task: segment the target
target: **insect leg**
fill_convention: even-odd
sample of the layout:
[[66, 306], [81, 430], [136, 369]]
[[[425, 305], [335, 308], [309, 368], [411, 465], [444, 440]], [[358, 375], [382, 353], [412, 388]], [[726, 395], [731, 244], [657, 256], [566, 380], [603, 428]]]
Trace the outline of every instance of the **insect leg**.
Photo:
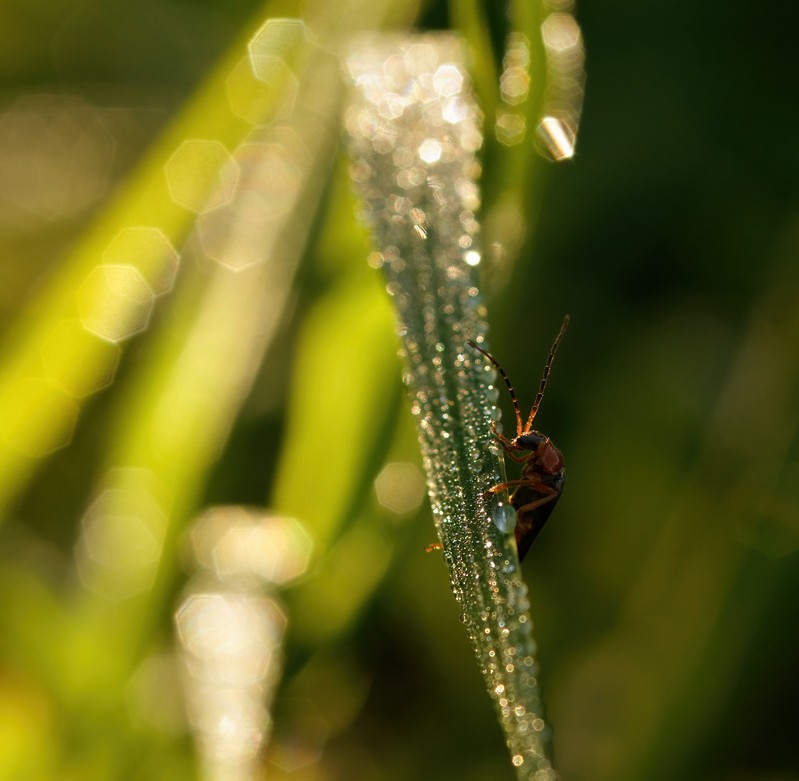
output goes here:
[[550, 502], [556, 499], [558, 495], [557, 491], [547, 486], [542, 485], [541, 488], [536, 487], [536, 490], [541, 490], [543, 493], [543, 489], [546, 488], [552, 491], [552, 493], [527, 504], [517, 508], [517, 514], [522, 515], [526, 514], [537, 508]]
[[531, 486], [538, 490], [538, 483], [534, 483], [529, 480], [529, 478], [520, 478], [522, 479], [513, 480], [498, 484], [493, 486], [484, 493], [487, 494], [494, 494], [513, 486], [519, 486], [524, 485]]

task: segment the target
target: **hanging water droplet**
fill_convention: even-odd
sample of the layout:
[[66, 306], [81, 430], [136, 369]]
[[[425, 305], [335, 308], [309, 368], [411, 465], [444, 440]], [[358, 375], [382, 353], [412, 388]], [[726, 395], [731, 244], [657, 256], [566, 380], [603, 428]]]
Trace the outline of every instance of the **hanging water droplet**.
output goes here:
[[468, 467], [470, 471], [474, 474], [478, 474], [482, 472], [484, 466], [484, 462], [482, 458], [478, 457], [473, 457], [469, 462]]
[[516, 511], [511, 505], [504, 503], [499, 503], [492, 513], [492, 519], [497, 528], [504, 534], [509, 534], [514, 531], [516, 524]]

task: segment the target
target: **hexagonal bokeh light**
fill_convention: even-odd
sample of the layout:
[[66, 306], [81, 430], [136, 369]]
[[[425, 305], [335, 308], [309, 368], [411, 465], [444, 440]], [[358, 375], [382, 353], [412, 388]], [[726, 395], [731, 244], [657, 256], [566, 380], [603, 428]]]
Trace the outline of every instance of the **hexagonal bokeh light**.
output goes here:
[[498, 109], [495, 125], [495, 134], [498, 141], [507, 146], [511, 146], [519, 143], [524, 139], [526, 132], [526, 119], [520, 112]]
[[239, 186], [235, 197], [230, 203], [202, 214], [198, 217], [197, 226], [200, 243], [206, 257], [234, 271], [239, 271], [263, 262], [270, 257], [285, 219], [294, 208], [302, 193], [304, 160], [307, 156], [307, 150], [299, 138], [290, 130], [284, 128], [283, 132], [271, 134], [269, 142], [243, 144], [236, 151], [234, 156], [240, 171]]
[[301, 19], [293, 18], [269, 18], [253, 36], [248, 45], [248, 52], [252, 70], [258, 79], [268, 83], [272, 75], [271, 64], [272, 58], [276, 57], [284, 61], [287, 66], [293, 66], [302, 55], [304, 45], [308, 43], [308, 32], [305, 24]]
[[142, 592], [152, 585], [161, 556], [167, 524], [167, 518], [155, 495], [152, 472], [144, 469], [110, 469], [100, 485], [95, 499], [84, 514], [81, 524], [81, 534], [76, 547], [76, 559], [79, 573], [85, 587], [111, 600], [125, 599]]
[[536, 129], [536, 141], [540, 152], [555, 162], [573, 158], [583, 102], [585, 74], [584, 69], [585, 54], [581, 30], [573, 14], [564, 12], [553, 12], [546, 17], [540, 27], [546, 53], [547, 67], [547, 84], [544, 102], [543, 116]]
[[155, 295], [139, 270], [132, 265], [100, 265], [91, 271], [76, 293], [76, 301], [81, 322], [86, 330], [113, 343], [124, 340], [146, 329], [152, 311]]
[[163, 295], [173, 287], [179, 267], [179, 254], [163, 231], [158, 228], [150, 226], [132, 226], [120, 230], [105, 249], [102, 256], [104, 264], [111, 266], [133, 267], [138, 271], [156, 296]]
[[380, 504], [398, 515], [410, 513], [417, 509], [423, 501], [425, 490], [424, 479], [419, 469], [414, 464], [399, 462], [393, 462], [386, 465], [374, 481], [374, 487], [377, 498]]
[[164, 168], [169, 193], [174, 202], [195, 213], [199, 213], [213, 209], [230, 202], [234, 195], [238, 181], [239, 171], [237, 164], [227, 149], [221, 142], [213, 140], [191, 139], [183, 142], [167, 161]]
[[255, 759], [266, 737], [269, 719], [266, 689], [274, 683], [279, 671], [279, 653], [285, 626], [285, 617], [276, 600], [239, 592], [198, 591], [188, 594], [174, 616], [184, 667], [184, 686], [189, 719], [195, 734], [207, 778], [246, 781], [256, 778], [257, 768]]
[[269, 592], [306, 572], [311, 552], [311, 540], [298, 521], [242, 506], [224, 506], [207, 509], [195, 522], [188, 537], [190, 555], [200, 573], [190, 584], [174, 618], [182, 653], [187, 709], [207, 778], [250, 781], [258, 776], [257, 754], [267, 738], [271, 696], [280, 673], [282, 643], [287, 618], [279, 601]]
[[70, 218], [89, 208], [105, 195], [115, 155], [115, 139], [108, 129], [102, 111], [75, 97], [46, 95], [25, 95], [0, 113], [0, 224], [24, 227], [30, 227], [44, 222]]
[[312, 541], [302, 526], [294, 519], [271, 515], [249, 508], [237, 506], [211, 508], [199, 518], [190, 532], [191, 547], [197, 562], [211, 570], [216, 578], [227, 581], [243, 578], [254, 578], [277, 585], [283, 585], [300, 576], [306, 571], [312, 551]]

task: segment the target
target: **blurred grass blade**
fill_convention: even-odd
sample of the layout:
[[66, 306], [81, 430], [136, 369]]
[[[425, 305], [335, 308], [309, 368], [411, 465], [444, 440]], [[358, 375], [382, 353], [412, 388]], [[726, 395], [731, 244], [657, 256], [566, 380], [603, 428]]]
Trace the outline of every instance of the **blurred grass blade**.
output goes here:
[[[103, 692], [121, 684], [150, 639], [159, 604], [168, 597], [179, 558], [174, 554], [178, 535], [202, 497], [210, 468], [218, 456], [265, 352], [276, 333], [293, 290], [295, 273], [314, 225], [313, 218], [327, 180], [340, 129], [341, 81], [337, 60], [326, 50], [310, 46], [293, 73], [297, 93], [279, 119], [253, 130], [230, 156], [236, 173], [235, 187], [224, 181], [226, 196], [200, 214], [187, 246], [193, 259], [165, 321], [127, 390], [128, 395], [118, 409], [105, 476], [84, 519], [77, 549], [77, 569], [85, 587], [75, 605], [75, 653], [67, 653], [71, 694], [79, 698], [87, 690]], [[93, 636], [97, 647], [114, 648], [101, 675], [85, 667], [79, 650]], [[264, 54], [253, 56], [256, 42], [270, 41], [276, 23], [295, 32], [297, 20], [268, 20], [250, 40], [249, 51], [253, 68], [261, 67]], [[372, 3], [368, 14], [360, 6], [349, 9], [352, 24], [380, 15], [384, 7]], [[150, 539], [148, 547], [124, 543]]]
[[[298, 65], [307, 42], [297, 31], [299, 23], [260, 27], [272, 3], [266, 3], [257, 26], [247, 30], [184, 111], [145, 158], [115, 200], [60, 266], [41, 294], [23, 312], [5, 342], [0, 371], [0, 513], [18, 493], [42, 458], [69, 443], [84, 399], [112, 382], [124, 341], [146, 329], [157, 298], [172, 288], [178, 269], [180, 248], [198, 213], [223, 203], [235, 181], [235, 169], [229, 154], [255, 126], [263, 126], [284, 108], [294, 82], [291, 68]], [[281, 68], [271, 68], [266, 82], [258, 76], [264, 62], [282, 62]]]
[[[122, 673], [144, 639], [154, 613], [149, 605], [162, 597], [177, 564], [173, 549], [178, 531], [201, 498], [209, 470], [221, 450], [266, 349], [278, 329], [293, 287], [294, 274], [302, 256], [337, 138], [340, 84], [329, 54], [317, 49], [309, 54], [304, 68], [297, 76], [301, 90], [311, 81], [320, 91], [312, 103], [299, 101], [282, 120], [252, 134], [231, 156], [238, 172], [237, 186], [221, 205], [200, 215], [190, 244], [196, 261], [176, 295], [166, 323], [128, 390], [127, 402], [120, 405], [108, 461], [110, 470], [85, 518], [77, 551], [80, 575], [87, 588], [81, 603], [87, 611], [83, 628], [93, 624], [130, 652], [116, 655]], [[121, 517], [126, 518], [126, 536], [154, 538], [146, 560], [134, 556], [135, 547], [114, 542]], [[126, 599], [125, 607], [108, 605], [107, 598]]]
[[512, 537], [514, 513], [502, 500], [486, 499], [485, 491], [500, 480], [499, 461], [490, 451], [490, 423], [496, 416], [493, 368], [465, 345], [470, 338], [484, 343], [487, 326], [475, 275], [481, 257], [476, 245], [478, 196], [476, 152], [481, 144], [478, 113], [464, 69], [463, 49], [458, 38], [445, 35], [377, 38], [364, 41], [348, 60], [357, 95], [345, 118], [353, 160], [352, 174], [379, 249], [370, 260], [384, 268], [399, 323], [406, 367], [436, 525], [450, 572], [452, 588], [505, 736], [518, 778], [542, 781], [556, 778], [547, 754], [527, 594]]

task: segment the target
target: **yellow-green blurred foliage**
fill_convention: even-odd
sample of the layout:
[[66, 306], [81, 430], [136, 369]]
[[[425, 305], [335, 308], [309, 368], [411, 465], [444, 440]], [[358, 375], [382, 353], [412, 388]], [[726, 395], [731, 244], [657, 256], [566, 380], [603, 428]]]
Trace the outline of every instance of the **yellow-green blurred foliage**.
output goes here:
[[[281, 595], [288, 620], [283, 679], [276, 695], [264, 776], [282, 779], [511, 779], [513, 774], [453, 601], [441, 556], [422, 552], [434, 538], [411, 420], [402, 390], [390, 309], [351, 195], [340, 148], [337, 47], [357, 28], [395, 25], [457, 26], [469, 36], [476, 88], [493, 117], [508, 18], [501, 7], [463, 2], [278, 3], [141, 0], [75, 5], [17, 0], [0, 9], [0, 589], [0, 780], [192, 779], [198, 771], [176, 670], [173, 616], [190, 573], [185, 530], [209, 504], [257, 505], [302, 521], [315, 546], [309, 573]], [[492, 349], [512, 377], [523, 406], [532, 401], [551, 335], [566, 311], [573, 315], [537, 421], [566, 455], [568, 483], [556, 513], [525, 563], [557, 761], [565, 781], [782, 781], [799, 778], [795, 734], [799, 521], [799, 201], [791, 52], [799, 17], [788, 5], [757, 18], [747, 3], [645, 5], [628, 1], [577, 7], [587, 50], [588, 95], [575, 160], [557, 166], [534, 160], [531, 139], [513, 147], [500, 143], [487, 122], [483, 188], [487, 242], [506, 246], [485, 269]], [[304, 16], [314, 33], [289, 25], [262, 27], [266, 18]], [[536, 4], [510, 3], [517, 25], [529, 24]], [[501, 133], [519, 127], [506, 113]]]

